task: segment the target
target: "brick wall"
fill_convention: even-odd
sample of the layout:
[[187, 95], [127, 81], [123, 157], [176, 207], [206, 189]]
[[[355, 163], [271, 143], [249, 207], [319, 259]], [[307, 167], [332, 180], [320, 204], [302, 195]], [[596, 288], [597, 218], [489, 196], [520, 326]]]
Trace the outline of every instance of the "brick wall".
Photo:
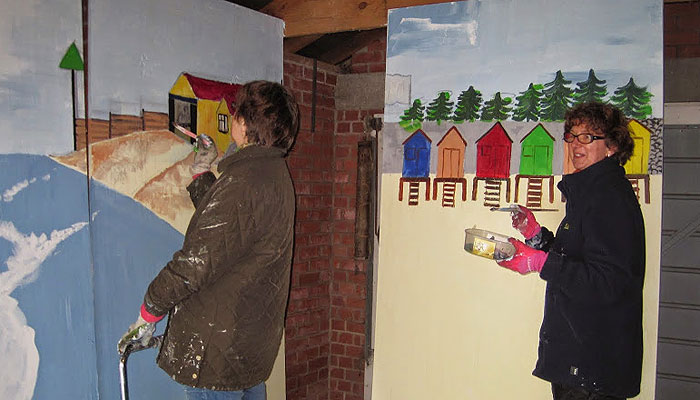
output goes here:
[[386, 39], [374, 41], [364, 48], [359, 50], [353, 54], [350, 60], [349, 70], [353, 73], [385, 72], [386, 66]]
[[292, 270], [292, 284], [286, 324], [286, 353], [287, 399], [328, 400], [329, 371], [328, 366], [329, 354], [330, 272], [332, 223], [333, 141], [335, 125], [334, 90], [337, 74], [336, 67], [318, 63], [315, 129], [311, 131], [313, 61], [299, 56], [285, 54], [284, 67], [284, 85], [292, 91], [300, 106], [301, 128], [292, 152], [288, 160], [297, 195], [297, 207], [294, 260]]
[[664, 58], [668, 59], [677, 58], [689, 58], [700, 57], [700, 1], [696, 0], [686, 2], [672, 3], [664, 3]]
[[[336, 120], [334, 176], [333, 221], [331, 307], [331, 321], [330, 396], [331, 400], [362, 400], [364, 396], [364, 381], [365, 361], [364, 348], [366, 340], [365, 333], [367, 262], [354, 259], [354, 242], [356, 182], [357, 172], [357, 143], [365, 139], [365, 118], [384, 113], [382, 109], [365, 109], [359, 108], [352, 110], [338, 110]], [[355, 53], [351, 59], [350, 69], [353, 73], [384, 72], [386, 68], [386, 40], [377, 40]]]
[[[384, 112], [378, 109], [336, 110], [334, 92], [339, 68], [318, 62], [315, 132], [311, 131], [313, 61], [296, 55], [284, 55], [284, 84], [292, 91], [300, 105], [301, 127], [297, 141], [288, 161], [297, 193], [297, 212], [294, 260], [292, 274], [292, 284], [286, 328], [286, 370], [288, 399], [328, 399], [361, 400], [364, 392], [365, 340], [366, 262], [353, 259], [357, 157], [357, 142], [364, 138], [364, 117]], [[351, 61], [351, 67], [353, 72], [383, 72], [385, 68], [385, 41], [377, 41], [358, 51]]]
[[354, 231], [356, 204], [357, 142], [365, 138], [364, 117], [382, 113], [383, 110], [344, 110], [337, 113], [337, 127], [335, 144], [333, 218], [331, 309], [331, 318], [330, 399], [347, 400], [363, 400], [365, 359], [364, 353], [365, 339], [365, 311], [367, 275], [367, 262], [354, 259]]

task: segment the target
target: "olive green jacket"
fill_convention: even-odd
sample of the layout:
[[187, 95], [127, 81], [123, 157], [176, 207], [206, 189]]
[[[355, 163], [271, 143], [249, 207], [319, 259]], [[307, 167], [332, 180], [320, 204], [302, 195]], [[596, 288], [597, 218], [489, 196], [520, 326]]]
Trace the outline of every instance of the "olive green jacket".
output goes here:
[[[269, 377], [280, 345], [289, 290], [294, 231], [295, 197], [292, 183], [282, 149], [249, 145], [219, 162], [220, 177], [214, 180], [210, 172], [199, 177], [188, 187], [197, 208], [187, 229], [183, 246], [150, 284], [145, 297], [146, 310], [155, 315], [169, 314], [166, 336], [158, 357], [158, 365], [176, 381], [185, 385], [216, 390], [239, 390], [257, 385]], [[201, 181], [209, 190], [201, 190]]]

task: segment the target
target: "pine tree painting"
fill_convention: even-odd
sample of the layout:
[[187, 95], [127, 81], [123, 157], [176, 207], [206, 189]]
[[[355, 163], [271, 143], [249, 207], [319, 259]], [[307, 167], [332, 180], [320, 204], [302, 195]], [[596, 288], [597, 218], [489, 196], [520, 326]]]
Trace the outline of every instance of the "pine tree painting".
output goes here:
[[420, 99], [415, 99], [412, 105], [409, 109], [405, 110], [403, 115], [399, 117], [400, 119], [399, 125], [404, 129], [410, 132], [414, 132], [422, 127], [422, 122], [425, 117], [424, 113], [425, 109]]
[[631, 77], [627, 84], [617, 89], [611, 98], [611, 102], [617, 107], [621, 109], [627, 116], [638, 119], [643, 119], [649, 117], [652, 113], [652, 108], [650, 104], [651, 97], [654, 96], [644, 87], [640, 87], [636, 85], [632, 77]]
[[512, 103], [512, 99], [508, 97], [502, 98], [500, 92], [497, 92], [491, 100], [485, 102], [482, 112], [481, 117], [481, 121], [503, 120], [507, 119], [512, 107], [508, 107]]
[[438, 97], [431, 102], [428, 106], [427, 113], [427, 121], [436, 121], [439, 126], [442, 121], [450, 120], [452, 112], [453, 102], [450, 101], [450, 96], [449, 92], [444, 91], [439, 93]]
[[543, 92], [544, 96], [542, 103], [541, 118], [546, 121], [563, 121], [565, 113], [572, 103], [572, 98], [573, 92], [571, 88], [567, 86], [572, 82], [563, 77], [561, 70], [557, 70], [554, 81], [545, 84]]
[[479, 111], [483, 101], [481, 91], [475, 90], [473, 86], [470, 86], [467, 90], [461, 92], [458, 98], [454, 114], [452, 118], [455, 123], [461, 123], [465, 121], [469, 121], [472, 122], [479, 118]]
[[516, 97], [517, 103], [513, 112], [512, 119], [516, 121], [538, 121], [540, 113], [540, 104], [543, 94], [542, 90], [544, 85], [530, 83], [527, 90], [523, 92], [518, 96]]
[[593, 69], [590, 69], [587, 80], [582, 82], [577, 83], [577, 87], [574, 91], [573, 97], [575, 104], [580, 104], [586, 102], [603, 102], [607, 94], [607, 87], [605, 86], [606, 80], [601, 80], [597, 78]]

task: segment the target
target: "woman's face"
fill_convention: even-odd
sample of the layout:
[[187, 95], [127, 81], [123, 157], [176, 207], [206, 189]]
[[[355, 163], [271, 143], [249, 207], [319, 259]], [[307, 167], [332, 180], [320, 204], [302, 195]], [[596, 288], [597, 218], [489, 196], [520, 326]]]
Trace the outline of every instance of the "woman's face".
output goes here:
[[[574, 168], [578, 171], [585, 169], [594, 164], [615, 153], [614, 149], [608, 148], [604, 139], [598, 140], [594, 140], [590, 143], [586, 144], [579, 143], [578, 139], [574, 139], [569, 145], [569, 156], [572, 161]], [[571, 128], [570, 132], [576, 135], [589, 134], [595, 136], [604, 136], [602, 133], [594, 131], [588, 127], [586, 123], [582, 123]]]
[[247, 143], [246, 130], [246, 126], [243, 118], [238, 117], [234, 114], [231, 119], [231, 128], [230, 132], [232, 140], [237, 144], [238, 148]]

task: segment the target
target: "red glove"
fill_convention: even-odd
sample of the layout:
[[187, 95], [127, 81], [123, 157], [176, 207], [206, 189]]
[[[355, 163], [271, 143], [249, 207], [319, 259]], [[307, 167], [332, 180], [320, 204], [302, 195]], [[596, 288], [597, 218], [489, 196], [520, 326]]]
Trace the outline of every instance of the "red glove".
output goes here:
[[500, 261], [496, 261], [499, 265], [524, 275], [531, 272], [540, 272], [549, 254], [535, 249], [514, 238], [509, 238], [509, 242], [515, 246], [516, 250], [514, 255], [512, 258]]
[[533, 213], [526, 207], [518, 205], [519, 210], [517, 211], [511, 212], [512, 222], [512, 226], [522, 234], [525, 239], [530, 239], [540, 232], [541, 227], [537, 222]]

